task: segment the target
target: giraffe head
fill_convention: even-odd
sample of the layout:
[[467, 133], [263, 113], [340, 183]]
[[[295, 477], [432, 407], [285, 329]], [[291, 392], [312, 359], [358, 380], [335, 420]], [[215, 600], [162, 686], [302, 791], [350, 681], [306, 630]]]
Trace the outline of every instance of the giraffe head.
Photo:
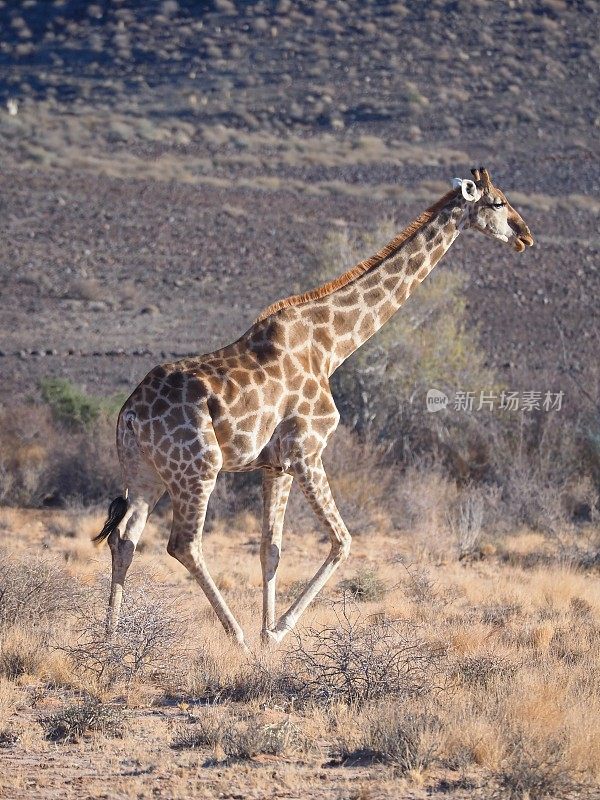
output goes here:
[[528, 246], [533, 245], [534, 240], [528, 227], [520, 215], [511, 205], [502, 191], [493, 186], [488, 172], [485, 168], [471, 170], [474, 180], [454, 178], [452, 182], [455, 188], [459, 188], [466, 203], [467, 212], [464, 227], [477, 230], [491, 237], [510, 244], [517, 252], [521, 252]]

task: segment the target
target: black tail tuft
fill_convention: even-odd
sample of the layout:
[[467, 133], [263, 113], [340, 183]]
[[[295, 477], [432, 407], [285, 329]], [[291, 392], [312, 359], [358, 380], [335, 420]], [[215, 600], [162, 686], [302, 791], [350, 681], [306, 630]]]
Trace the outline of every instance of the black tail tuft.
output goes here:
[[100, 533], [91, 540], [95, 543], [99, 543], [108, 538], [111, 533], [115, 530], [127, 512], [128, 506], [128, 502], [126, 498], [119, 496], [112, 501], [109, 507], [108, 517]]

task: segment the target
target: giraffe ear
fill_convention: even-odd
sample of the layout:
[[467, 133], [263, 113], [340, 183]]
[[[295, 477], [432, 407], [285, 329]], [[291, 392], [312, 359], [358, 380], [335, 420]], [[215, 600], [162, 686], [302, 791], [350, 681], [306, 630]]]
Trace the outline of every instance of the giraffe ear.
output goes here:
[[463, 198], [469, 202], [474, 202], [481, 197], [481, 193], [473, 180], [466, 179], [452, 178], [452, 186], [455, 188], [460, 188]]

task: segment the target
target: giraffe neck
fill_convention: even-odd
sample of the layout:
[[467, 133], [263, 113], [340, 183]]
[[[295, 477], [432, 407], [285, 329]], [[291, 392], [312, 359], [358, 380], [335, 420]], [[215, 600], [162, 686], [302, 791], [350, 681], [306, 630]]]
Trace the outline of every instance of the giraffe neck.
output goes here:
[[414, 290], [429, 274], [457, 237], [462, 226], [465, 210], [462, 198], [455, 198], [381, 263], [325, 297], [308, 302], [300, 308], [303, 317], [312, 321], [317, 330], [324, 325], [328, 325], [331, 342], [328, 375], [332, 374], [344, 360], [376, 333], [405, 302]]

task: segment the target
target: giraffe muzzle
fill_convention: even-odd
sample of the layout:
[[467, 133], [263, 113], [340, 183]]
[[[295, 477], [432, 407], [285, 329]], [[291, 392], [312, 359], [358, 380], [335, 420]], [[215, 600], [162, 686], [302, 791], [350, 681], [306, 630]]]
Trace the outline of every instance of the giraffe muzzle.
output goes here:
[[516, 252], [522, 252], [528, 247], [533, 245], [534, 243], [533, 237], [528, 233], [515, 234], [514, 244]]
[[513, 242], [516, 252], [523, 252], [526, 248], [531, 246], [534, 244], [534, 240], [528, 227], [519, 219], [510, 219], [509, 217], [508, 223], [513, 232], [514, 238]]

